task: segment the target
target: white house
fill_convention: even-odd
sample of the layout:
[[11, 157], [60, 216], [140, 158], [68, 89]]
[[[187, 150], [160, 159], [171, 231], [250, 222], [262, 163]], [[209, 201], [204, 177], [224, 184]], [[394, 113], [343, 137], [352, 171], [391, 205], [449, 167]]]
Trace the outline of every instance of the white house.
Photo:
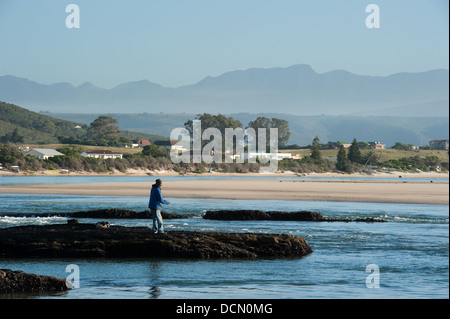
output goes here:
[[144, 148], [142, 147], [153, 145], [147, 140], [133, 140], [131, 146], [133, 148]]
[[28, 155], [41, 159], [45, 160], [52, 157], [57, 156], [63, 156], [64, 154], [52, 149], [32, 149], [25, 154]]
[[123, 154], [122, 153], [112, 152], [108, 150], [89, 150], [80, 154], [82, 155], [80, 156], [93, 158], [108, 159], [114, 159], [118, 158], [122, 159], [123, 158]]

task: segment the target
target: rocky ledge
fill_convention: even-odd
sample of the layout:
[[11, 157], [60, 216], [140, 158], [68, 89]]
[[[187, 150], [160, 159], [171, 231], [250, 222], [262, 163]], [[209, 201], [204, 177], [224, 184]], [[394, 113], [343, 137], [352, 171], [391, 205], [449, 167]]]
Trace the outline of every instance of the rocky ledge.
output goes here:
[[[79, 218], [91, 218], [114, 219], [152, 219], [152, 214], [149, 210], [141, 212], [134, 211], [130, 210], [120, 209], [100, 209], [98, 210], [84, 211], [71, 213], [67, 213], [66, 217]], [[164, 212], [161, 212], [162, 218], [165, 219], [184, 219], [189, 218], [189, 216]]]
[[0, 258], [24, 257], [29, 258], [95, 258], [99, 257], [112, 258], [171, 258], [204, 259], [265, 258], [275, 258], [302, 257], [311, 253], [312, 249], [304, 239], [298, 236], [286, 235], [252, 234], [188, 232], [173, 231], [155, 235], [148, 227], [134, 227], [112, 226], [104, 228], [91, 224], [72, 223], [68, 224], [37, 226], [23, 226], [0, 229]]
[[[152, 215], [149, 210], [141, 212], [131, 210], [121, 209], [111, 208], [113, 209], [101, 209], [68, 213], [61, 212], [57, 213], [53, 213], [31, 214], [28, 213], [0, 214], [0, 217], [5, 217], [9, 216], [18, 217], [65, 217], [81, 219], [84, 218], [90, 218], [113, 219], [152, 219]], [[186, 219], [190, 217], [189, 215], [173, 214], [174, 213], [161, 212], [163, 219]]]
[[289, 212], [275, 211], [244, 210], [219, 210], [217, 211], [207, 211], [203, 217], [204, 219], [219, 220], [267, 220], [290, 221], [303, 221], [326, 222], [386, 222], [385, 220], [373, 218], [359, 218], [351, 220], [349, 219], [333, 219], [324, 217], [322, 214], [316, 212], [304, 211]]
[[10, 293], [33, 292], [39, 292], [62, 291], [69, 290], [70, 284], [66, 286], [66, 280], [49, 276], [43, 276], [32, 274], [25, 273], [21, 271], [14, 271], [7, 269], [0, 269], [0, 293]]

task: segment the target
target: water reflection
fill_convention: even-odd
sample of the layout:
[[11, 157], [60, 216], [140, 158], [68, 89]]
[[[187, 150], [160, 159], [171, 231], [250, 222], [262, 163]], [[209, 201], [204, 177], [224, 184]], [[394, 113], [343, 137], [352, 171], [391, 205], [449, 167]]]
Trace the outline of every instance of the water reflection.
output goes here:
[[162, 261], [155, 260], [155, 261], [150, 262], [149, 266], [150, 274], [149, 272], [149, 277], [150, 287], [148, 293], [149, 291], [150, 298], [154, 299], [158, 299], [161, 296], [162, 292], [160, 288], [162, 284], [162, 280], [161, 279], [163, 270], [162, 267]]

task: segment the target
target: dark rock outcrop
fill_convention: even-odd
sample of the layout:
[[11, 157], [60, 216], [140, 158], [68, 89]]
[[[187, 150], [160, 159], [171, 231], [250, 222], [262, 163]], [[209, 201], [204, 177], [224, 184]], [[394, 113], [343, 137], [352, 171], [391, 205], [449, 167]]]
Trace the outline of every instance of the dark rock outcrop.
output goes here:
[[313, 251], [305, 240], [299, 236], [285, 235], [218, 233], [186, 232], [178, 231], [155, 234], [147, 227], [133, 227], [111, 226], [105, 229], [97, 227], [93, 224], [84, 224], [80, 223], [39, 226], [23, 226], [0, 229], [0, 258], [24, 257], [29, 258], [35, 257], [52, 258], [79, 258], [94, 257], [117, 258], [172, 258], [213, 259], [236, 258], [269, 258], [302, 257]]
[[[306, 211], [287, 212], [279, 211], [242, 210], [241, 210], [219, 210], [215, 211], [207, 211], [203, 218], [214, 220], [267, 220], [290, 221], [304, 221], [327, 222], [386, 222], [385, 220], [369, 217], [365, 218], [347, 219], [334, 219], [324, 217], [321, 213]], [[130, 210], [113, 208], [115, 209], [102, 209], [69, 213], [56, 213], [28, 214], [23, 213], [5, 214], [0, 214], [0, 217], [6, 216], [23, 217], [63, 217], [79, 219], [87, 218], [98, 219], [152, 219], [152, 215], [150, 211], [139, 212]], [[161, 212], [163, 219], [185, 219], [190, 218], [194, 215], [168, 213], [166, 212]]]
[[[150, 211], [136, 212], [136, 211], [121, 209], [98, 209], [100, 210], [85, 211], [70, 213], [68, 213], [68, 217], [77, 218], [91, 218], [114, 219], [152, 219], [152, 215]], [[165, 219], [184, 219], [189, 218], [189, 216], [164, 212], [161, 212], [162, 218]]]
[[322, 221], [326, 219], [319, 213], [311, 212], [307, 211], [289, 212], [272, 211], [248, 210], [219, 210], [217, 211], [207, 211], [203, 217], [204, 219], [225, 220], [279, 220], [312, 221]]
[[326, 222], [385, 222], [384, 220], [372, 218], [358, 218], [353, 220], [347, 219], [333, 219], [324, 217], [322, 214], [316, 212], [304, 211], [290, 212], [272, 211], [248, 210], [219, 210], [217, 211], [207, 211], [203, 217], [204, 219], [219, 220], [267, 220], [290, 221], [303, 221]]
[[0, 293], [10, 293], [33, 292], [65, 291], [71, 289], [66, 284], [66, 280], [49, 276], [43, 276], [32, 274], [25, 273], [21, 271], [14, 271], [7, 269], [0, 269]]
[[[88, 211], [84, 211], [69, 213], [53, 213], [31, 214], [18, 213], [12, 214], [0, 214], [0, 216], [29, 217], [64, 217], [80, 219], [84, 218], [107, 219], [152, 219], [152, 215], [150, 211], [137, 212], [132, 210], [120, 209], [112, 208], [114, 209], [101, 209]], [[173, 214], [174, 213], [161, 212], [163, 219], [186, 219], [190, 217], [189, 215]]]

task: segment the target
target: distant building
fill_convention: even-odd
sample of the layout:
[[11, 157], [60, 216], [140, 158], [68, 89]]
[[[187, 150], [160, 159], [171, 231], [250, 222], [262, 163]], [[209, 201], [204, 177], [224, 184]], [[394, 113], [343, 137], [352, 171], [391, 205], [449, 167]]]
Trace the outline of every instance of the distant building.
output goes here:
[[28, 146], [24, 146], [20, 145], [16, 148], [25, 153], [29, 151], [30, 151], [30, 147]]
[[32, 149], [25, 154], [26, 155], [32, 156], [34, 157], [45, 160], [52, 157], [57, 156], [63, 156], [64, 154], [52, 149]]
[[182, 141], [176, 140], [166, 140], [162, 141], [155, 141], [154, 144], [155, 145], [162, 147], [171, 149], [172, 150], [176, 150], [181, 152], [184, 151], [190, 151], [190, 145], [188, 148], [184, 147], [183, 143], [180, 142]]
[[11, 166], [11, 171], [18, 173], [20, 173], [20, 171], [19, 166]]
[[449, 140], [433, 140], [429, 142], [429, 146], [434, 149], [441, 150], [449, 150]]
[[295, 155], [291, 155], [290, 159], [300, 160], [304, 158], [305, 157], [299, 154], [293, 154]]
[[89, 150], [80, 154], [82, 155], [81, 156], [85, 157], [103, 159], [114, 159], [118, 158], [122, 159], [124, 154], [116, 152], [112, 152], [108, 150]]
[[384, 144], [381, 142], [368, 142], [369, 146], [369, 148], [374, 149], [385, 149], [385, 144]]
[[134, 148], [144, 148], [142, 147], [153, 145], [147, 140], [133, 140], [132, 143], [131, 147]]
[[166, 141], [166, 145], [160, 145], [163, 147], [167, 146], [167, 143], [170, 143], [168, 144], [172, 150], [182, 151], [186, 151], [187, 149], [182, 145], [184, 144], [179, 142], [181, 141], [175, 140], [171, 140], [167, 142]]
[[344, 141], [339, 141], [335, 143], [340, 146], [339, 147], [339, 149], [341, 145], [342, 146], [345, 148], [349, 148], [351, 145], [351, 143], [343, 142]]
[[284, 159], [288, 159], [292, 157], [292, 153], [256, 153], [250, 152], [248, 153], [241, 153], [240, 158], [246, 160], [259, 158], [259, 159], [263, 158], [273, 160], [278, 160], [280, 161]]

